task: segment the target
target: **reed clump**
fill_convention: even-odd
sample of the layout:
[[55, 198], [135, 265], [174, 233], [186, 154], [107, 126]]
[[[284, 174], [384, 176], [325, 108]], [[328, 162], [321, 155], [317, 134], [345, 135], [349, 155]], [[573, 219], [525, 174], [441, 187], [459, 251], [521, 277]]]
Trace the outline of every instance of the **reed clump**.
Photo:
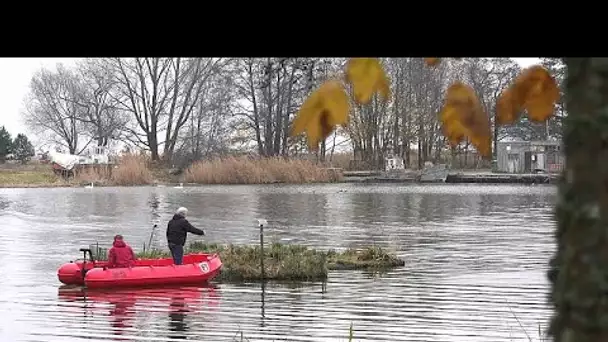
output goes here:
[[[379, 247], [370, 247], [360, 250], [349, 249], [343, 252], [331, 251], [327, 252], [314, 250], [305, 246], [274, 243], [264, 248], [264, 279], [269, 280], [294, 281], [310, 281], [327, 279], [328, 271], [338, 269], [361, 270], [389, 268], [405, 265], [403, 261]], [[221, 274], [216, 279], [225, 281], [256, 281], [262, 279], [260, 263], [261, 254], [259, 245], [224, 245], [212, 243], [193, 242], [186, 249], [185, 253], [218, 253], [223, 263]], [[155, 258], [170, 257], [169, 252], [158, 250], [151, 250], [137, 254], [138, 258]]]
[[149, 166], [149, 163], [146, 157], [142, 155], [126, 154], [121, 157], [116, 168], [113, 169], [110, 177], [112, 185], [144, 185], [153, 184], [154, 178]]
[[149, 166], [150, 164], [146, 156], [133, 154], [127, 154], [120, 157], [116, 165], [97, 165], [80, 169], [74, 172], [74, 178], [68, 181], [75, 184], [88, 184], [93, 183], [97, 185], [116, 186], [128, 186], [147, 185], [153, 183], [154, 178]]
[[254, 159], [246, 157], [228, 157], [196, 162], [185, 170], [185, 181], [200, 184], [255, 184], [288, 183], [292, 184], [330, 182], [342, 180], [342, 175], [339, 171], [325, 168], [309, 160], [285, 159], [279, 157]]
[[110, 183], [112, 172], [112, 166], [96, 166], [94, 167], [88, 167], [80, 169], [75, 170], [73, 179], [68, 179], [65, 181], [69, 184], [89, 184], [93, 183], [97, 185], [109, 185]]
[[393, 268], [394, 267], [404, 266], [405, 262], [394, 254], [378, 246], [372, 246], [361, 249], [348, 249], [342, 252], [337, 252], [331, 249], [328, 253], [328, 267], [333, 270], [350, 270], [365, 269], [369, 270]]

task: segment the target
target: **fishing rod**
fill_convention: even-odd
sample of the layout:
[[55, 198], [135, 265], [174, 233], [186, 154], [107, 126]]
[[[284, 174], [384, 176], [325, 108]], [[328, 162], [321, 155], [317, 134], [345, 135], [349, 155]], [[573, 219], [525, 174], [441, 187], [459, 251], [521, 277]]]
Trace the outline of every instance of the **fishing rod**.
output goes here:
[[[148, 247], [151, 251], [151, 246], [153, 237], [156, 229], [159, 226], [156, 224], [154, 224], [149, 239]], [[144, 242], [144, 253], [145, 251], [145, 244]]]

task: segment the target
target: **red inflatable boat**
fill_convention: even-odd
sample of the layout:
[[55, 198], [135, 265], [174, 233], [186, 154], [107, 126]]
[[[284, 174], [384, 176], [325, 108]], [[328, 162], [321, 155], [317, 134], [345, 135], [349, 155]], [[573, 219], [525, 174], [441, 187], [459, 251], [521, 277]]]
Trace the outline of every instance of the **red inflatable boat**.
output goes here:
[[143, 286], [200, 284], [211, 280], [220, 272], [222, 265], [220, 258], [217, 254], [190, 254], [184, 256], [182, 265], [174, 265], [172, 258], [154, 259], [138, 259], [133, 267], [108, 269], [106, 261], [96, 261], [92, 258], [87, 261], [86, 254], [91, 251], [87, 249], [81, 249], [85, 256], [83, 260], [64, 264], [58, 270], [58, 277], [61, 282], [68, 285], [84, 285], [89, 288], [128, 287]]

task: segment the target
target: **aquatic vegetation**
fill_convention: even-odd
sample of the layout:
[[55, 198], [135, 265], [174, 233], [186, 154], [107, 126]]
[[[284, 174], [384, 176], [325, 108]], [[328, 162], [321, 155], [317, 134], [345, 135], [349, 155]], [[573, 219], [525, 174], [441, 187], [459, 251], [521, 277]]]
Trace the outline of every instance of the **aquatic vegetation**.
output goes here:
[[[228, 281], [255, 281], [263, 279], [270, 280], [305, 281], [323, 280], [327, 278], [329, 270], [369, 270], [390, 268], [404, 265], [404, 262], [380, 247], [373, 246], [359, 250], [349, 249], [343, 252], [337, 252], [333, 250], [327, 252], [311, 249], [305, 246], [274, 243], [264, 248], [264, 275], [262, 276], [260, 264], [261, 254], [259, 245], [224, 245], [212, 243], [204, 243], [196, 241], [187, 246], [185, 253], [219, 253], [223, 263], [222, 274], [216, 279]], [[152, 258], [171, 257], [167, 251], [158, 250], [151, 250], [137, 254], [138, 258]]]
[[378, 269], [379, 270], [401, 266], [405, 265], [404, 261], [378, 246], [373, 246], [362, 249], [349, 249], [343, 252], [329, 251], [327, 255], [328, 259], [328, 268], [334, 270], [340, 269], [359, 270], [363, 269], [370, 270]]

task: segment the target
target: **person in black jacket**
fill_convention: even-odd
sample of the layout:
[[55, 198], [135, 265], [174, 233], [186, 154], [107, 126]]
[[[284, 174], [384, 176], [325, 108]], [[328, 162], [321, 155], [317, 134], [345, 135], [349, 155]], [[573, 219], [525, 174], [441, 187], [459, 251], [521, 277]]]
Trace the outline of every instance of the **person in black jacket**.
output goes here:
[[196, 228], [191, 225], [186, 218], [188, 210], [181, 206], [176, 212], [172, 219], [168, 223], [166, 235], [167, 236], [168, 246], [171, 252], [175, 265], [181, 265], [183, 261], [184, 246], [186, 241], [187, 232], [198, 235], [205, 235], [204, 231]]

